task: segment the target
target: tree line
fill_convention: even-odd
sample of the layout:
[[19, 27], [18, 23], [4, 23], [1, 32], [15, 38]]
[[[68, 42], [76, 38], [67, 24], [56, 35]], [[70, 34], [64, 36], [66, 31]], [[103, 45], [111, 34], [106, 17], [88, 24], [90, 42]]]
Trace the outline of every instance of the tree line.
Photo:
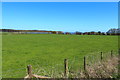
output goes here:
[[35, 32], [37, 32], [36, 35], [38, 32], [38, 35], [41, 31], [44, 35], [44, 32], [48, 32], [48, 34], [60, 34], [73, 35], [71, 34], [78, 35], [120, 35], [120, 28], [117, 29], [113, 28], [115, 29], [110, 29], [106, 32], [97, 31], [99, 32], [92, 31], [90, 32], [80, 32], [78, 31], [74, 32], [70, 32], [56, 31], [52, 31], [38, 30], [21, 30], [7, 29], [0, 29], [1, 32], [10, 32], [23, 33], [24, 34], [28, 32], [31, 32], [31, 34]]

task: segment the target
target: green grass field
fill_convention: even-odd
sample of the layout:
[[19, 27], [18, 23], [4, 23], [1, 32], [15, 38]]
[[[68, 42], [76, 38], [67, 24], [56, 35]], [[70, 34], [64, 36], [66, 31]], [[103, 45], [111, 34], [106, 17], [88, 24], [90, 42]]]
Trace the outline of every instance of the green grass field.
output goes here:
[[[34, 70], [34, 73], [42, 75], [50, 75], [53, 69], [53, 73], [55, 73], [54, 68], [56, 71], [60, 71], [63, 72], [64, 67], [63, 62], [66, 57], [69, 61], [70, 68], [72, 65], [72, 69], [75, 70], [80, 68], [83, 64], [83, 58], [84, 56], [93, 55], [100, 55], [100, 52], [107, 53], [111, 51], [112, 50], [117, 51], [118, 47], [118, 36], [114, 36], [98, 35], [64, 35], [46, 34], [19, 34], [13, 35], [9, 34], [11, 35], [3, 35], [2, 38], [2, 61], [3, 59], [2, 63], [3, 77], [8, 78], [15, 78], [22, 77], [26, 76], [26, 66], [28, 65], [32, 65]], [[41, 71], [38, 70], [41, 69]]]

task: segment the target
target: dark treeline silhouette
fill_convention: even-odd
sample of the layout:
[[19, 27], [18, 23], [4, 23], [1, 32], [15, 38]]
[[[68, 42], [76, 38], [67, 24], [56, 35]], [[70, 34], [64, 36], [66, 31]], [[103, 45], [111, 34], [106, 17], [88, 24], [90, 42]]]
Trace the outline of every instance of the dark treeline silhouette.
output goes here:
[[100, 32], [102, 31], [94, 32], [95, 31], [87, 32], [78, 32], [80, 31], [72, 32], [73, 33], [69, 32], [56, 31], [52, 31], [40, 30], [21, 30], [7, 29], [0, 29], [0, 32], [9, 32], [14, 33], [18, 34], [16, 33], [23, 34], [59, 34], [72, 35], [72, 34], [77, 35], [120, 35], [120, 28], [116, 29], [111, 29], [106, 32]]

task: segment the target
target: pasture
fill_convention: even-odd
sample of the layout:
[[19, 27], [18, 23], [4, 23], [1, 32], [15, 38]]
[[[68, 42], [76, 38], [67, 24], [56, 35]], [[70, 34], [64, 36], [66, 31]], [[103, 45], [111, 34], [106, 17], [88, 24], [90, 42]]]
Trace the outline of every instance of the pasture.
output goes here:
[[[32, 65], [35, 71], [33, 72], [42, 75], [48, 75], [48, 77], [51, 73], [58, 74], [61, 72], [63, 72], [64, 67], [63, 62], [66, 57], [69, 60], [70, 64], [69, 63], [71, 70], [75, 71], [80, 69], [80, 66], [82, 69], [83, 62], [83, 58], [84, 56], [93, 55], [100, 55], [101, 50], [103, 53], [104, 54], [110, 52], [111, 50], [115, 51], [114, 54], [116, 54], [116, 52], [118, 49], [118, 36], [97, 35], [66, 35], [48, 34], [17, 34], [11, 35], [2, 35], [2, 64], [3, 78], [18, 78], [26, 76], [26, 66], [28, 65]], [[98, 59], [98, 58], [99, 57], [95, 58]]]

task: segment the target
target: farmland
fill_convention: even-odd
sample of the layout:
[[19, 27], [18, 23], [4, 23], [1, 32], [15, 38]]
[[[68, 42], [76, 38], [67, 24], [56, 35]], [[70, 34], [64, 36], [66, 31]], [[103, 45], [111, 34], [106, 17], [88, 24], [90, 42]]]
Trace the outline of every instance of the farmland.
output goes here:
[[[47, 34], [17, 34], [11, 35], [11, 34], [9, 35], [3, 35], [2, 38], [2, 56], [3, 60], [2, 63], [3, 77], [8, 78], [17, 78], [26, 76], [26, 66], [30, 64], [31, 65], [32, 65], [35, 71], [36, 74], [36, 72], [41, 75], [47, 75], [51, 74], [49, 72], [55, 68], [58, 71], [62, 71], [64, 67], [62, 64], [63, 64], [63, 60], [66, 58], [69, 59], [70, 65], [74, 65], [72, 67], [73, 70], [76, 70], [83, 66], [83, 58], [84, 56], [93, 55], [99, 55], [100, 52], [107, 53], [111, 51], [111, 50], [116, 51], [118, 50], [118, 36], [97, 35], [65, 35]], [[43, 72], [37, 72], [40, 70], [37, 69], [44, 69]], [[72, 61], [76, 60], [75, 61], [75, 62]]]

